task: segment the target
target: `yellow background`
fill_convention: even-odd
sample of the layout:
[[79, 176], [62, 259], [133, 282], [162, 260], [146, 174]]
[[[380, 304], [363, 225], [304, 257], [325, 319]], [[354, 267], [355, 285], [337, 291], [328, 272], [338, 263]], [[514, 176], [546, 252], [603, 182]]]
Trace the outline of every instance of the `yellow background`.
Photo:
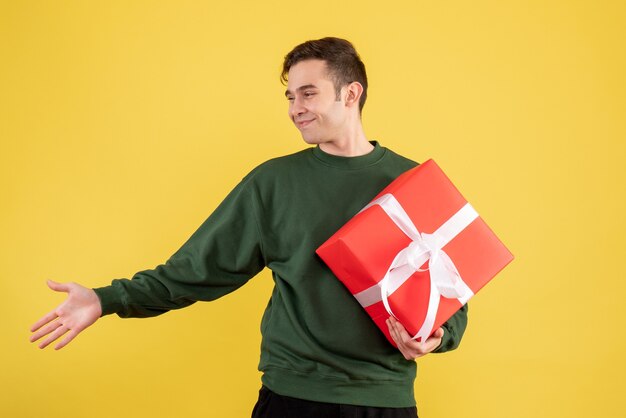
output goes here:
[[268, 158], [300, 150], [306, 145], [287, 118], [287, 105], [278, 76], [283, 55], [299, 42], [330, 35], [353, 40], [367, 66], [371, 85], [363, 116], [366, 133], [389, 148], [419, 161], [434, 157], [518, 258], [471, 302], [469, 327], [459, 351], [420, 359], [416, 393], [420, 417], [620, 417], [626, 414], [623, 400], [626, 350], [624, 252], [625, 221], [626, 11], [623, 1], [317, 1], [304, 4], [278, 1], [3, 1], [0, 10], [0, 237], [0, 276], [2, 340], [0, 346], [0, 417], [248, 417], [258, 391], [259, 322], [273, 283], [267, 270], [227, 298], [146, 320], [105, 317], [62, 351], [40, 350], [28, 342], [30, 325], [63, 300], [44, 286], [47, 277], [97, 287], [166, 261], [248, 171]]

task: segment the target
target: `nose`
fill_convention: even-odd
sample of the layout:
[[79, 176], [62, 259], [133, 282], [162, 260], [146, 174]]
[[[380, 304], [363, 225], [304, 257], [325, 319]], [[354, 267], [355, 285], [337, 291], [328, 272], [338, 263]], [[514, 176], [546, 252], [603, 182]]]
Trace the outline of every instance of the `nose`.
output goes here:
[[297, 97], [295, 97], [290, 103], [289, 112], [290, 118], [295, 119], [306, 112], [306, 110], [302, 104], [302, 101]]

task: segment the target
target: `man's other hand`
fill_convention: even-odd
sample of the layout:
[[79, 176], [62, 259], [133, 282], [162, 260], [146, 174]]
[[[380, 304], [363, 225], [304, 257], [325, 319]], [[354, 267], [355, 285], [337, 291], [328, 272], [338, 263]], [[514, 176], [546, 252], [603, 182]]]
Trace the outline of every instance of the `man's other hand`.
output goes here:
[[395, 318], [391, 317], [386, 321], [389, 329], [390, 333], [398, 348], [407, 360], [413, 360], [431, 352], [437, 348], [441, 344], [444, 333], [444, 329], [442, 328], [437, 329], [431, 336], [424, 341], [420, 342], [413, 340], [404, 327]]
[[99, 298], [93, 290], [75, 283], [57, 283], [48, 279], [47, 285], [54, 291], [67, 293], [68, 295], [65, 301], [52, 311], [45, 315], [32, 326], [30, 341], [33, 342], [45, 337], [38, 345], [42, 349], [63, 336], [61, 341], [55, 346], [55, 350], [61, 349], [75, 338], [78, 334], [91, 325], [101, 316], [102, 312]]

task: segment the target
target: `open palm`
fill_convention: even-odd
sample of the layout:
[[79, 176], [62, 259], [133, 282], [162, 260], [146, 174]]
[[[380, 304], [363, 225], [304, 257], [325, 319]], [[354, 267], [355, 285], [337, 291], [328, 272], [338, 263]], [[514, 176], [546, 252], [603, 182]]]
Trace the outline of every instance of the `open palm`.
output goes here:
[[69, 293], [66, 300], [53, 310], [37, 321], [31, 328], [32, 334], [29, 341], [33, 342], [45, 337], [39, 344], [39, 348], [44, 348], [59, 338], [64, 337], [55, 347], [56, 350], [61, 349], [75, 338], [78, 334], [91, 325], [102, 315], [101, 305], [98, 297], [93, 290], [75, 283], [57, 283], [48, 279], [48, 285], [53, 291]]

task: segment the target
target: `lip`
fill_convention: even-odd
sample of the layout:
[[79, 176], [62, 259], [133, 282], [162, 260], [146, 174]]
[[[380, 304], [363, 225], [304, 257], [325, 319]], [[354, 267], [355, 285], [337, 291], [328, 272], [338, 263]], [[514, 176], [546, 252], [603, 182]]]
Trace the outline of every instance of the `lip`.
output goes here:
[[297, 127], [301, 129], [307, 126], [313, 121], [316, 119], [309, 119], [311, 120], [297, 121], [296, 123]]

